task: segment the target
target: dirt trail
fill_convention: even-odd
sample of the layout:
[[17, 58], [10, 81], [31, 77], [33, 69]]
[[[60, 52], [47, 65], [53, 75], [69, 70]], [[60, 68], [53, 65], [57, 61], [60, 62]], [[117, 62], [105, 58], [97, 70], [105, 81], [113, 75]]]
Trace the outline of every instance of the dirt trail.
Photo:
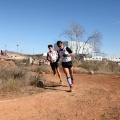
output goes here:
[[[69, 88], [67, 82], [66, 82], [64, 74], [62, 74], [63, 79], [64, 83], [64, 86], [52, 87], [47, 88], [50, 92], [37, 94], [29, 97], [20, 98], [11, 100], [0, 101], [0, 120], [120, 120], [120, 76], [112, 75], [88, 75], [82, 74], [80, 75], [76, 74], [75, 77], [75, 82], [74, 89], [75, 91], [71, 93], [67, 92]], [[56, 80], [59, 79], [50, 74], [47, 74], [46, 77], [48, 78], [52, 81], [60, 81]]]

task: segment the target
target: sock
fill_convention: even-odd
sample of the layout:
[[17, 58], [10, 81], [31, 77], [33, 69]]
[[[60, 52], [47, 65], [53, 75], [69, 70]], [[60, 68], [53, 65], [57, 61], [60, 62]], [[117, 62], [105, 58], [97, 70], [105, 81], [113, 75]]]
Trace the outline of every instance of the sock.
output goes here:
[[73, 76], [71, 76], [72, 84], [74, 84], [74, 80]]
[[69, 78], [67, 78], [68, 83], [71, 87], [72, 84], [70, 76]]
[[71, 78], [72, 81], [74, 79], [72, 75]]

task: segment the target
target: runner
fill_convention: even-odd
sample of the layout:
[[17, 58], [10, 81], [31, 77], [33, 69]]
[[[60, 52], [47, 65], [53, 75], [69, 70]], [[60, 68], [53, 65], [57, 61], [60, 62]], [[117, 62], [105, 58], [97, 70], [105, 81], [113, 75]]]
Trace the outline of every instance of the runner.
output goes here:
[[63, 83], [61, 79], [61, 74], [59, 70], [58, 60], [59, 62], [58, 58], [58, 54], [57, 51], [53, 50], [53, 46], [52, 45], [48, 45], [49, 52], [47, 54], [47, 59], [50, 63], [51, 67], [53, 71], [53, 73], [56, 77], [56, 71], [58, 74], [58, 76], [60, 80], [60, 84], [62, 85]]
[[71, 57], [75, 55], [73, 54], [72, 50], [68, 47], [64, 46], [62, 42], [61, 41], [57, 41], [57, 45], [59, 48], [58, 52], [61, 60], [62, 62], [62, 66], [67, 79], [68, 83], [70, 87], [69, 93], [70, 92], [74, 91], [73, 90], [74, 79], [73, 76], [73, 69], [72, 65], [73, 67]]

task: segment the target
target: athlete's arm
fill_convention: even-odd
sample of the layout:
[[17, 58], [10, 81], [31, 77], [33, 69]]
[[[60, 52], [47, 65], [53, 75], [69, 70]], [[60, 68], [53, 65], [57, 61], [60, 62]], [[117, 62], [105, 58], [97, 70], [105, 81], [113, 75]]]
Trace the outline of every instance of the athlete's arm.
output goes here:
[[72, 56], [70, 57], [74, 56], [74, 54], [72, 50], [68, 47], [66, 47], [67, 52], [69, 53], [68, 56]]
[[47, 52], [47, 59], [50, 63], [49, 57], [49, 54]]
[[57, 63], [60, 59], [60, 56], [58, 50], [56, 52], [58, 56], [58, 59], [56, 61]]

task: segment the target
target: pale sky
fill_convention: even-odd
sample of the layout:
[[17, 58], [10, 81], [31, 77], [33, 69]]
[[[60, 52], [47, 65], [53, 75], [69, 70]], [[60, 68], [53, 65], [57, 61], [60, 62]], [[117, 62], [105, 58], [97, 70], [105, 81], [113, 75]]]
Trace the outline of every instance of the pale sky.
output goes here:
[[67, 38], [63, 37], [60, 38], [59, 35], [63, 30], [64, 29], [68, 28], [68, 24], [71, 22], [75, 22], [78, 23], [85, 28], [87, 32], [87, 36], [88, 36], [95, 30], [97, 30], [101, 32], [103, 37], [102, 40], [103, 45], [101, 49], [110, 56], [118, 56], [120, 57], [120, 25], [120, 0], [0, 0], [0, 49], [4, 50], [6, 44], [6, 49], [10, 51], [17, 51], [17, 44], [19, 45], [18, 50], [24, 52], [22, 53], [26, 53], [33, 54], [33, 47], [34, 49], [34, 53], [37, 54], [41, 53], [46, 52], [48, 51], [47, 46], [49, 44], [54, 44], [54, 43], [56, 39], [67, 40]]

